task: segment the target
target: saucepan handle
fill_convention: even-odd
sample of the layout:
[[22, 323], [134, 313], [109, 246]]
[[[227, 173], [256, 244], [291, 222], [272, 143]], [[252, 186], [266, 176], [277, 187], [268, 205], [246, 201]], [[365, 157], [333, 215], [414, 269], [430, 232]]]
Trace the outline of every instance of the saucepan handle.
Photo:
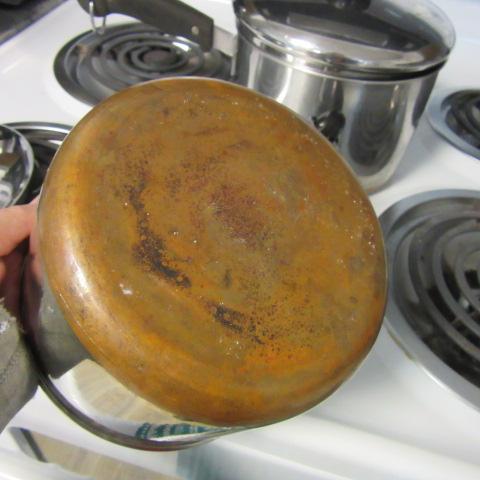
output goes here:
[[77, 0], [82, 8], [87, 12], [96, 16], [106, 16], [110, 13], [117, 13], [127, 15], [154, 26], [166, 33], [173, 34], [187, 38], [197, 43], [206, 51], [210, 50], [213, 44], [214, 22], [210, 17], [187, 5], [177, 0]]

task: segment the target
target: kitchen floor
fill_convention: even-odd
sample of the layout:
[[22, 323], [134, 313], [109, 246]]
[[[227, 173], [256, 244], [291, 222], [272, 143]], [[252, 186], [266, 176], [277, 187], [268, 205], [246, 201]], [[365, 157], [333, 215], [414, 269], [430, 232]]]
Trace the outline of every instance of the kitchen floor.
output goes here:
[[98, 480], [174, 480], [178, 477], [173, 477], [157, 474], [150, 471], [97, 454], [84, 449], [72, 446], [68, 444], [37, 433], [31, 432], [32, 438], [38, 447], [45, 460], [50, 463], [55, 463], [70, 471]]

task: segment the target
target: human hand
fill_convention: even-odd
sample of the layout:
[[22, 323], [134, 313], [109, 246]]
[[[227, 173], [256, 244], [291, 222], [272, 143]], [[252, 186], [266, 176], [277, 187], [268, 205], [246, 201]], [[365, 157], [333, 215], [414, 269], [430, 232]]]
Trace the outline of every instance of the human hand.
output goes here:
[[36, 215], [37, 199], [27, 205], [14, 206], [0, 210], [0, 299], [4, 299], [4, 305], [11, 315], [18, 319], [20, 310], [20, 291], [22, 270], [24, 258], [28, 251], [28, 240], [34, 228]]
[[37, 381], [29, 356], [20, 334], [18, 323], [20, 311], [20, 298], [22, 273], [24, 258], [28, 251], [28, 240], [34, 230], [37, 201], [26, 205], [0, 209], [0, 432], [14, 415], [35, 392]]

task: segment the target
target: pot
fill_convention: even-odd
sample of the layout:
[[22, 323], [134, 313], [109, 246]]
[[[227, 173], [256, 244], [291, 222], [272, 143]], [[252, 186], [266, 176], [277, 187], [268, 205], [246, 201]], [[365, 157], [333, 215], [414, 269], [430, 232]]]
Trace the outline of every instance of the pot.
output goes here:
[[454, 42], [454, 29], [443, 13], [429, 2], [385, 0], [321, 0], [314, 2], [238, 1], [234, 2], [238, 28], [238, 42], [234, 78], [240, 83], [263, 93], [288, 106], [313, 123], [333, 144], [350, 165], [367, 191], [372, 192], [384, 186], [394, 173], [408, 145], [426, 105], [439, 71], [446, 61]]
[[[96, 0], [95, 9], [90, 8], [90, 14], [106, 15], [110, 12], [124, 13], [156, 26], [169, 33], [180, 34], [200, 43], [206, 50], [214, 46], [234, 56], [233, 80], [268, 96], [296, 111], [327, 137], [349, 164], [367, 191], [372, 192], [384, 186], [393, 175], [410, 141], [428, 100], [439, 71], [445, 63], [454, 44], [454, 30], [448, 18], [436, 7], [426, 0], [340, 0], [294, 1], [237, 0], [233, 2], [238, 28], [237, 42], [233, 47], [222, 31], [206, 20], [204, 15], [174, 0], [127, 2], [123, 0]], [[78, 0], [87, 11], [94, 3]], [[176, 25], [168, 25], [173, 18]]]
[[28, 189], [31, 183], [34, 173], [35, 162], [32, 150], [28, 142], [24, 136], [16, 130], [5, 125], [0, 125], [0, 208], [4, 208], [13, 205], [22, 203], [28, 200]]
[[280, 421], [312, 408], [346, 380], [370, 350], [381, 325], [386, 297], [385, 255], [380, 228], [370, 201], [346, 164], [322, 136], [292, 111], [269, 98], [231, 83], [194, 78], [155, 81], [126, 89], [96, 106], [69, 134], [53, 160], [42, 190], [38, 214], [38, 235], [34, 235], [25, 275], [25, 330], [45, 391], [69, 416], [99, 436], [136, 448], [163, 450], [187, 447], [227, 433]]

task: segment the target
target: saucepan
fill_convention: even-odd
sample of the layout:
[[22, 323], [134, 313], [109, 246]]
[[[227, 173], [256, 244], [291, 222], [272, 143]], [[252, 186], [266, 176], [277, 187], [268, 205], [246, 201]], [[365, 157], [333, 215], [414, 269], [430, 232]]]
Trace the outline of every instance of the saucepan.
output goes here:
[[34, 159], [32, 150], [29, 143], [21, 133], [5, 125], [0, 125], [0, 208], [4, 208], [12, 205], [21, 203], [27, 199], [28, 195], [28, 188], [34, 175]]
[[40, 196], [37, 228], [25, 268], [23, 325], [44, 390], [64, 412], [85, 428], [109, 440], [135, 448], [161, 450], [184, 448], [225, 434], [278, 422], [306, 411], [325, 399], [354, 372], [373, 344], [381, 324], [386, 300], [385, 254], [378, 220], [364, 191], [347, 164], [320, 133], [290, 109], [261, 94], [232, 83], [196, 78], [157, 80], [123, 90], [97, 105], [67, 136], [51, 164]]
[[199, 43], [205, 51], [214, 47], [234, 57], [232, 76], [233, 81], [265, 94], [296, 111], [325, 135], [350, 165], [366, 190], [372, 192], [386, 185], [394, 173], [412, 137], [423, 112], [439, 72], [447, 60], [454, 45], [455, 36], [452, 24], [441, 10], [426, 0], [233, 0], [238, 32], [236, 40], [214, 25], [210, 18], [188, 6], [174, 0], [141, 0], [133, 3], [123, 0], [78, 0], [91, 15], [106, 15], [111, 12], [123, 13], [159, 27], [162, 31], [186, 37]]

